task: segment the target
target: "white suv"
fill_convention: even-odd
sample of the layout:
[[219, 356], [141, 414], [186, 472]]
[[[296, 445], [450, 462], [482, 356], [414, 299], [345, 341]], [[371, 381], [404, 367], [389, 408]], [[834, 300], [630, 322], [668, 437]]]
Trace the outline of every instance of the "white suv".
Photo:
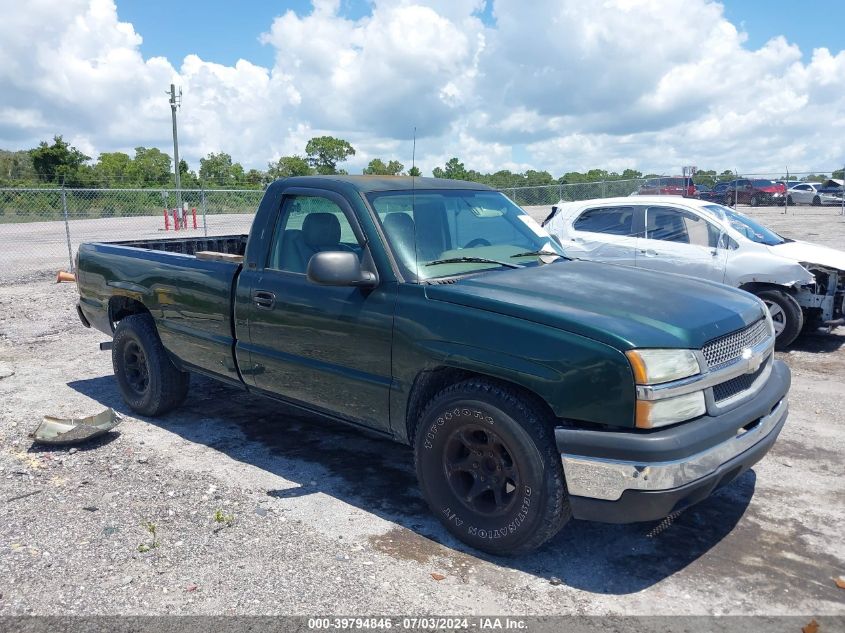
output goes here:
[[778, 349], [791, 344], [806, 325], [831, 328], [845, 323], [845, 252], [783, 237], [733, 209], [712, 202], [662, 196], [637, 196], [558, 203], [543, 224], [548, 231], [559, 238], [569, 256], [697, 277], [736, 286], [757, 295], [767, 304], [775, 324]]

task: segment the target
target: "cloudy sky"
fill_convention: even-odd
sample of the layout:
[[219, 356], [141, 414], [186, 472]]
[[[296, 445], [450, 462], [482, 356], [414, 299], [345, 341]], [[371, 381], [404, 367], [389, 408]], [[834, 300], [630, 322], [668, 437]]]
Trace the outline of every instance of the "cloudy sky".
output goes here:
[[417, 163], [425, 173], [454, 155], [479, 171], [545, 169], [557, 176], [570, 170], [635, 168], [676, 174], [684, 164], [747, 172], [831, 170], [845, 163], [845, 34], [845, 2], [712, 2], [705, 0], [367, 0], [214, 1], [104, 0], [0, 0], [0, 149], [25, 149], [58, 133], [90, 155], [145, 145], [173, 153], [166, 90], [171, 82], [183, 87], [184, 101], [179, 120], [180, 152], [194, 169], [207, 152], [226, 151], [247, 167], [263, 168], [278, 156], [303, 152], [307, 139], [326, 133], [348, 139], [359, 152], [345, 167], [355, 174], [374, 156], [410, 164], [412, 129], [417, 128]]

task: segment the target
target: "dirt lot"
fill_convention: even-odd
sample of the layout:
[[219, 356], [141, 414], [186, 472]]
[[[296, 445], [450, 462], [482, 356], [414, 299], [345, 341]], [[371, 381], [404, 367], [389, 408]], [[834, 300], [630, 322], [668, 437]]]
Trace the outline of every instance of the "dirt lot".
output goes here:
[[[800, 339], [791, 352], [778, 354], [793, 370], [790, 419], [772, 452], [740, 480], [670, 523], [615, 526], [573, 521], [547, 546], [530, 556], [502, 559], [477, 554], [450, 538], [428, 512], [418, 494], [409, 449], [291, 411], [203, 379], [195, 379], [185, 407], [158, 420], [133, 417], [121, 402], [112, 377], [110, 354], [96, 347], [106, 336], [81, 327], [74, 312], [75, 285], [53, 285], [54, 263], [32, 260], [26, 270], [3, 269], [0, 303], [0, 614], [312, 614], [316, 613], [715, 614], [845, 614], [845, 593], [832, 579], [844, 575], [845, 476], [845, 331]], [[43, 415], [90, 415], [110, 406], [128, 416], [113, 435], [75, 450], [37, 448], [27, 436]], [[832, 210], [802, 208], [800, 214], [783, 216], [778, 208], [754, 212], [777, 230], [833, 246], [845, 244], [845, 221]]]

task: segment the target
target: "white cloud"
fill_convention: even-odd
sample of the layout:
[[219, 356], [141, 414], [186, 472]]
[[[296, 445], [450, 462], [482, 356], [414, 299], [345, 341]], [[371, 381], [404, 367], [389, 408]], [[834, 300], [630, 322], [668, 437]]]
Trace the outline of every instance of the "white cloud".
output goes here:
[[759, 170], [835, 168], [845, 154], [845, 51], [813, 50], [806, 62], [797, 46], [778, 36], [756, 50], [748, 49], [745, 34], [725, 19], [721, 5], [712, 1], [604, 0], [600, 3], [560, 0], [493, 0], [494, 25], [485, 27], [478, 16], [485, 0], [373, 0], [371, 14], [355, 21], [342, 16], [339, 0], [314, 0], [312, 13], [301, 16], [289, 11], [269, 22], [262, 39], [277, 52], [272, 69], [241, 60], [232, 66], [211, 63], [191, 54], [183, 60], [145, 59], [140, 52], [142, 34], [120, 19], [112, 0], [30, 0], [25, 8], [4, 10], [0, 38], [0, 147], [21, 149], [60, 132], [88, 153], [148, 145], [170, 150], [170, 116], [164, 91], [172, 81], [184, 87], [184, 106], [180, 113], [181, 154], [194, 165], [209, 151], [227, 151], [247, 166], [261, 167], [281, 154], [302, 153], [309, 137], [326, 133], [346, 138], [360, 151], [346, 167], [355, 172], [373, 157], [395, 158], [409, 166], [412, 131], [418, 128], [417, 163], [427, 172], [454, 154], [475, 170], [543, 168], [555, 174], [595, 167], [679, 171], [681, 164]]

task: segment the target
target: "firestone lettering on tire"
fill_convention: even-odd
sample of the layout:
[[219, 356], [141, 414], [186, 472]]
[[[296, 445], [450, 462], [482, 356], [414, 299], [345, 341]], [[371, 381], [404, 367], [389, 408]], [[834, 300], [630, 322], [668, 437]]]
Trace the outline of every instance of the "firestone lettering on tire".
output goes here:
[[480, 419], [489, 424], [495, 424], [492, 417], [479, 410], [471, 410], [467, 408], [456, 408], [445, 412], [434, 421], [426, 434], [423, 446], [426, 449], [431, 449], [433, 446], [433, 442], [438, 432], [443, 425], [454, 417], [461, 415], [468, 417], [474, 417]]

